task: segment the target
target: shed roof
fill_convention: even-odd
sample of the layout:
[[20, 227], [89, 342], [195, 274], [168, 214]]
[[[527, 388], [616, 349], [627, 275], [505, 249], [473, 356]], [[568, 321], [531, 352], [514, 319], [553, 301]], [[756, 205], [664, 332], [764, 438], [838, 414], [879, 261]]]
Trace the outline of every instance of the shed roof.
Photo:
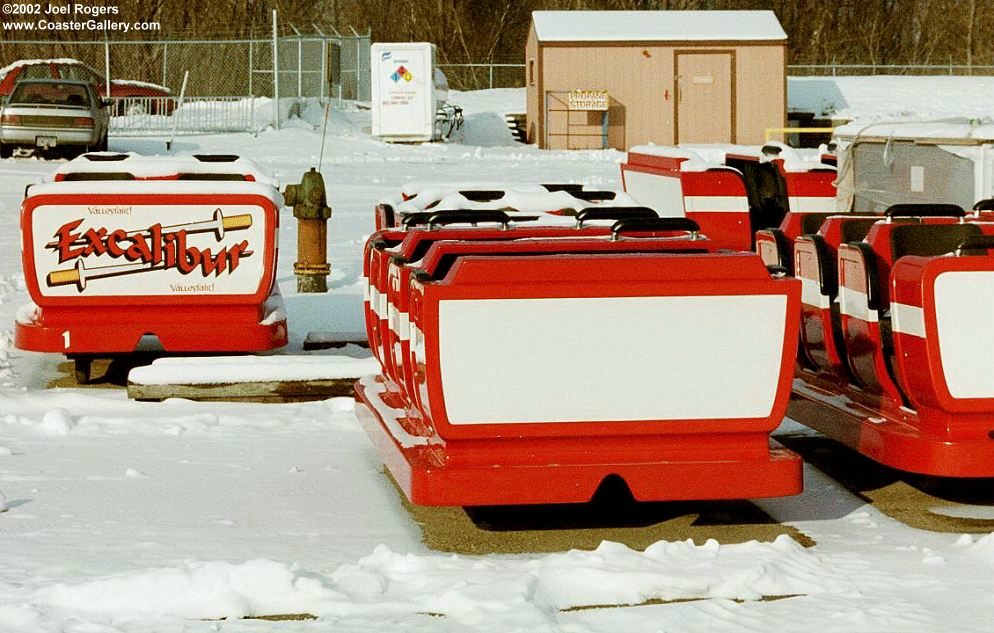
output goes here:
[[715, 41], [735, 40], [746, 41], [769, 40], [773, 41], [786, 40], [787, 36], [773, 11], [535, 11], [532, 15], [538, 40], [547, 42], [566, 41], [684, 41], [694, 40]]

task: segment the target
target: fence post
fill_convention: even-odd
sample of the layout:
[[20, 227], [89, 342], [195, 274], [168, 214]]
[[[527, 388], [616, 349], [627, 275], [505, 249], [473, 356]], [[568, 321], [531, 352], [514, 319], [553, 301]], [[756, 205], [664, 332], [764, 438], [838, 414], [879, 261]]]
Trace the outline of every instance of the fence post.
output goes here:
[[163, 43], [162, 75], [162, 85], [166, 86], [167, 78], [167, 67], [168, 45], [168, 41]]
[[322, 33], [321, 48], [322, 61], [321, 59], [320, 96], [321, 102], [323, 103], [326, 97], [326, 90], [328, 78], [327, 60], [328, 52], [328, 42], [326, 37]]
[[312, 22], [312, 26], [321, 38], [321, 65], [320, 88], [320, 101], [324, 106], [326, 98], [330, 100], [330, 82], [328, 64], [328, 36]]
[[189, 71], [185, 69], [184, 73], [179, 99], [171, 117], [172, 121], [172, 130], [170, 138], [166, 143], [166, 150], [169, 151], [175, 138], [178, 122], [180, 116], [177, 111], [181, 109], [184, 103]]
[[105, 39], [104, 43], [105, 53], [105, 98], [111, 98], [111, 83], [110, 60], [110, 45], [105, 30]]
[[302, 42], [302, 38], [300, 34], [298, 34], [297, 39], [298, 40], [297, 45], [297, 99], [303, 99], [302, 88], [302, 73], [303, 69], [302, 62], [303, 51]]
[[253, 83], [254, 75], [254, 41], [250, 39], [249, 42], [248, 77], [248, 90], [249, 96], [254, 97]]
[[272, 38], [273, 60], [273, 84], [274, 106], [274, 128], [278, 130], [280, 127], [280, 112], [279, 89], [279, 74], [277, 34], [277, 11], [273, 8], [272, 15]]
[[492, 89], [494, 88], [493, 75], [493, 68], [494, 70], [493, 64], [489, 65], [489, 88]]

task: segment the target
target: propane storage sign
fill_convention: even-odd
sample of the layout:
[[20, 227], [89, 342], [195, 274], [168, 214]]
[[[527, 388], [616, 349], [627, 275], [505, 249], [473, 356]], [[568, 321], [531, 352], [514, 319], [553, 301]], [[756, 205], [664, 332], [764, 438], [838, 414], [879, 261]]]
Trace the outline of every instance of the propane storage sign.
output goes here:
[[34, 209], [31, 222], [34, 271], [39, 292], [48, 297], [151, 296], [190, 295], [251, 295], [257, 291], [264, 274], [265, 240], [265, 213], [262, 207], [254, 205], [194, 204], [169, 206], [167, 210], [160, 205], [65, 205], [41, 205]]
[[416, 140], [431, 140], [434, 126], [433, 83], [433, 48], [431, 44], [409, 44], [373, 45], [371, 53], [373, 64], [373, 132], [374, 136]]

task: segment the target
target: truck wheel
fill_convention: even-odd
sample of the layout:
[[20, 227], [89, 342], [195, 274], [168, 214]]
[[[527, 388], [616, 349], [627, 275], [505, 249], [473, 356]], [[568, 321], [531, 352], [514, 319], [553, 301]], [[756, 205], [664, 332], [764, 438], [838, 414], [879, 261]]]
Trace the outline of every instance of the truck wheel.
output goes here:
[[0, 158], [8, 158], [12, 156], [14, 148], [11, 146], [0, 144]]

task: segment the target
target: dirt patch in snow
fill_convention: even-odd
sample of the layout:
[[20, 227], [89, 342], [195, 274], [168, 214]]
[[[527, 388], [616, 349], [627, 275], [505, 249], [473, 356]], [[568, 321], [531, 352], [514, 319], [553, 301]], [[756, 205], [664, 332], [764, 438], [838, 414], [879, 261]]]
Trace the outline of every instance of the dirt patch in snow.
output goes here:
[[[640, 607], [690, 603], [711, 600], [714, 598], [689, 598], [687, 599], [664, 600], [658, 599], [651, 599], [637, 604], [623, 605], [588, 605], [563, 609], [560, 611], [565, 613], [591, 610], [610, 609], [620, 609]], [[776, 595], [764, 596], [758, 601], [763, 602], [772, 602], [801, 597], [805, 597], [801, 594], [789, 594], [787, 595]], [[731, 601], [737, 604], [742, 604], [747, 601], [736, 598]]]
[[[994, 479], [956, 479], [929, 477], [902, 472], [879, 464], [835, 441], [818, 435], [778, 435], [777, 440], [801, 455], [805, 461], [828, 475], [854, 494], [886, 515], [910, 527], [937, 532], [986, 534], [994, 531]], [[802, 424], [810, 416], [833, 415], [813, 403], [794, 399], [789, 406], [788, 417]]]
[[[60, 374], [47, 383], [46, 388], [118, 388], [126, 386], [128, 373], [138, 361], [125, 357], [113, 358], [93, 358], [91, 369], [93, 379], [89, 384], [80, 384], [76, 381], [74, 360], [64, 360], [58, 364], [57, 370]], [[149, 359], [143, 362], [151, 362]]]
[[770, 542], [786, 534], [805, 547], [812, 547], [816, 542], [796, 528], [778, 523], [759, 507], [747, 501], [677, 502], [642, 503], [633, 501], [623, 493], [611, 491], [587, 504], [572, 504], [470, 508], [413, 506], [409, 503], [399, 487], [397, 491], [404, 506], [421, 529], [423, 542], [432, 550], [473, 555], [495, 553], [507, 554], [560, 552], [575, 549], [593, 550], [604, 540], [621, 543], [633, 549], [642, 550], [659, 541], [684, 541], [689, 539], [699, 546], [712, 538], [723, 544], [741, 543], [753, 540]]

